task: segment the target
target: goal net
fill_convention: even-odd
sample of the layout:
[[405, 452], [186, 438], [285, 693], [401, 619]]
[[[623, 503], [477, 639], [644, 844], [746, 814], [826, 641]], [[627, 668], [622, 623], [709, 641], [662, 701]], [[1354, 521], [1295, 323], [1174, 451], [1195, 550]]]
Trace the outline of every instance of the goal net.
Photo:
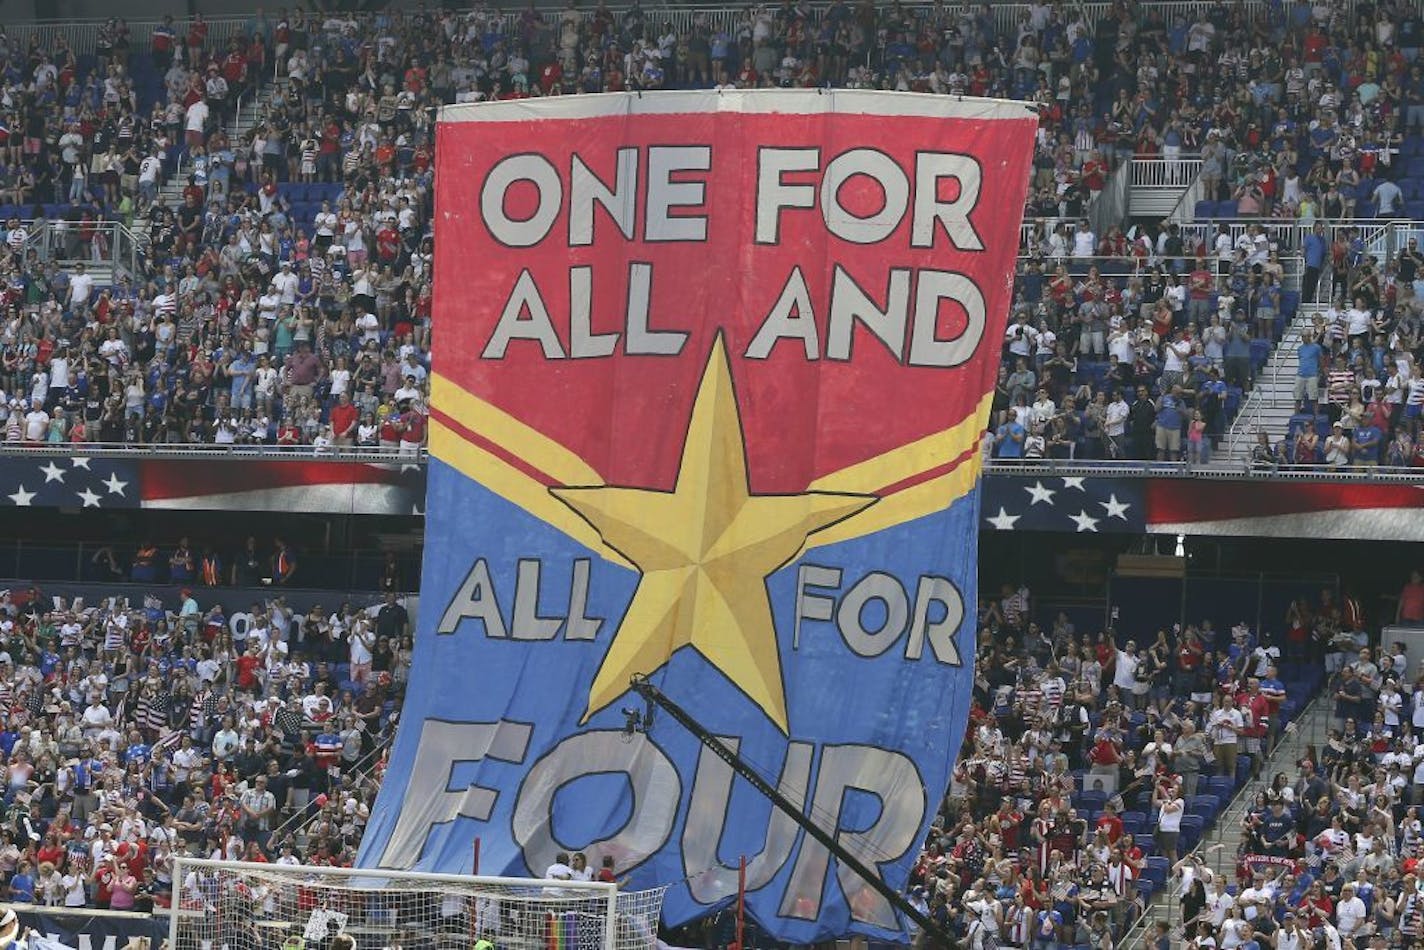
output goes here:
[[352, 936], [358, 950], [486, 950], [484, 940], [495, 950], [655, 950], [664, 888], [628, 892], [609, 884], [217, 861], [182, 858], [175, 861], [169, 950], [327, 950], [330, 938], [340, 932]]

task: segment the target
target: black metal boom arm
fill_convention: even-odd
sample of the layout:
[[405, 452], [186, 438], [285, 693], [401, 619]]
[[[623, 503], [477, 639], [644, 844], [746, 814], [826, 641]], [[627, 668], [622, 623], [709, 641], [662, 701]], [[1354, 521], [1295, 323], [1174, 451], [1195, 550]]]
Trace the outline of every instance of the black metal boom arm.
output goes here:
[[644, 701], [655, 705], [674, 719], [774, 805], [896, 908], [917, 924], [941, 948], [953, 947], [953, 940], [934, 920], [911, 904], [904, 896], [886, 884], [879, 874], [840, 844], [833, 835], [816, 824], [774, 786], [763, 778], [732, 749], [705, 728], [685, 710], [639, 673], [631, 678], [631, 687]]

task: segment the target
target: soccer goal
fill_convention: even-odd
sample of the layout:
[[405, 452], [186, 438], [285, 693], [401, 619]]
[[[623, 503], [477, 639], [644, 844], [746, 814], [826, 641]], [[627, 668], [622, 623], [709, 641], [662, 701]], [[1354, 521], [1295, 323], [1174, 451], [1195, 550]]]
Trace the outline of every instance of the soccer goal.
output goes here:
[[353, 937], [358, 950], [472, 950], [486, 940], [495, 950], [655, 950], [664, 888], [629, 892], [610, 884], [218, 861], [182, 858], [175, 861], [169, 950], [326, 950], [331, 938], [340, 932]]

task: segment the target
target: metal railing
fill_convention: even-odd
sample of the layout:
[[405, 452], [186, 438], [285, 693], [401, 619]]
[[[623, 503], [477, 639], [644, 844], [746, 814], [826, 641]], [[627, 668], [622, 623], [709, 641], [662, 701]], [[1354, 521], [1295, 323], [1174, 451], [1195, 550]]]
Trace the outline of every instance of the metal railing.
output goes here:
[[1037, 459], [1020, 461], [996, 459], [984, 463], [984, 475], [1034, 477], [1192, 478], [1234, 481], [1252, 481], [1269, 480], [1354, 483], [1413, 484], [1424, 482], [1424, 468], [1382, 466], [1335, 467], [1322, 464], [1306, 465], [1284, 464], [1276, 468], [1255, 468], [1247, 461], [1232, 465], [1219, 460], [1194, 465], [1185, 461], [1150, 461]]
[[113, 280], [126, 275], [137, 283], [146, 273], [146, 248], [143, 241], [123, 222], [115, 220], [99, 220], [78, 222], [60, 219], [22, 221], [27, 233], [23, 254], [28, 257], [32, 253], [41, 263], [53, 263], [67, 270], [79, 264], [109, 269]]
[[69, 457], [140, 457], [144, 459], [210, 460], [216, 457], [273, 460], [378, 463], [405, 466], [424, 466], [429, 451], [423, 446], [415, 450], [374, 446], [343, 446], [315, 447], [310, 445], [224, 444], [196, 443], [166, 444], [143, 444], [91, 442], [73, 443], [0, 443], [0, 459], [17, 457], [30, 458], [54, 456]]
[[1177, 203], [1165, 219], [1171, 222], [1176, 223], [1180, 226], [1191, 223], [1195, 220], [1195, 210], [1197, 202], [1203, 199], [1204, 189], [1201, 177], [1201, 167], [1199, 166], [1190, 183], [1182, 193]]
[[1131, 187], [1135, 190], [1141, 188], [1173, 189], [1186, 187], [1200, 175], [1203, 163], [1197, 154], [1188, 154], [1176, 158], [1134, 157], [1129, 164], [1131, 171]]
[[1104, 188], [1092, 201], [1088, 209], [1088, 215], [1091, 225], [1098, 234], [1105, 233], [1109, 228], [1121, 225], [1129, 215], [1131, 195], [1133, 184], [1132, 162], [1120, 163], [1109, 176]]
[[[349, 790], [353, 793], [372, 784], [379, 788], [380, 780], [375, 774], [383, 758], [390, 750], [394, 742], [396, 727], [392, 726], [386, 733], [377, 736], [375, 745], [348, 768], [343, 767], [343, 779], [349, 774], [352, 779]], [[294, 809], [292, 814], [271, 831], [269, 841], [277, 843], [289, 840], [295, 845], [304, 844], [310, 827], [326, 813], [326, 808], [313, 808], [309, 805], [303, 808]], [[333, 797], [328, 807], [335, 801]]]

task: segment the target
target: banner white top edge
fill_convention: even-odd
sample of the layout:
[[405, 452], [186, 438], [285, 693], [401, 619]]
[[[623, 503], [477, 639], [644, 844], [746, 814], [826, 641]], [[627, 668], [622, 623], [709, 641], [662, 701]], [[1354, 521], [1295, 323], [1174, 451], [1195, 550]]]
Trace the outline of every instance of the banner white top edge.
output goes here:
[[938, 95], [912, 92], [842, 89], [729, 89], [723, 90], [616, 92], [444, 105], [438, 114], [441, 123], [526, 121], [540, 119], [586, 119], [618, 116], [728, 112], [754, 114], [850, 114], [979, 120], [1038, 119], [1034, 104], [1015, 100]]

